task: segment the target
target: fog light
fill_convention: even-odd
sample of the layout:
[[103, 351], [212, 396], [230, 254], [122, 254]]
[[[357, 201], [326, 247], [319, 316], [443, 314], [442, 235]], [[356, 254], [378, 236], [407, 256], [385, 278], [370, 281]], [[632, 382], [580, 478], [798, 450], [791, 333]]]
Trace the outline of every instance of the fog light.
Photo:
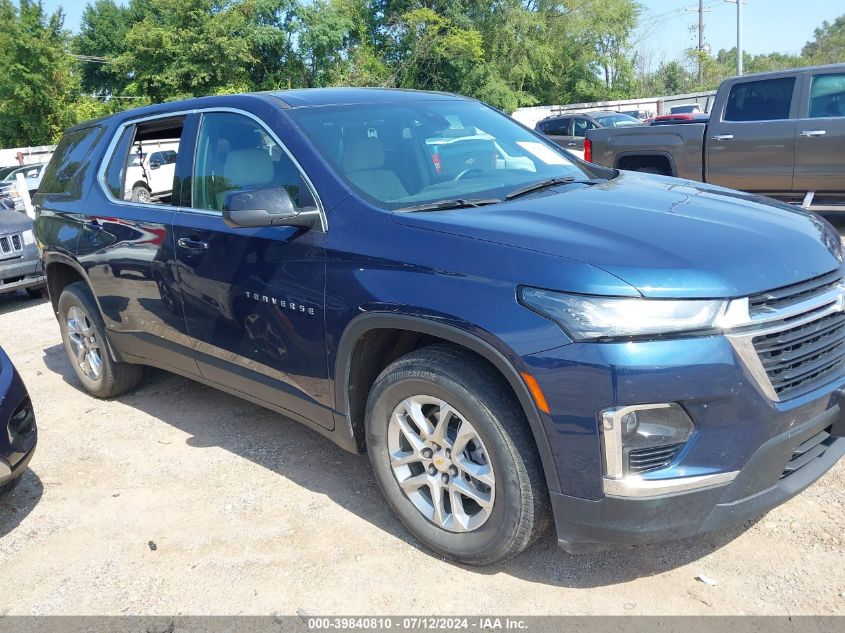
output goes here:
[[694, 425], [684, 410], [676, 403], [637, 405], [605, 410], [600, 413], [604, 474], [605, 478], [618, 479], [665, 467], [671, 462], [693, 433]]

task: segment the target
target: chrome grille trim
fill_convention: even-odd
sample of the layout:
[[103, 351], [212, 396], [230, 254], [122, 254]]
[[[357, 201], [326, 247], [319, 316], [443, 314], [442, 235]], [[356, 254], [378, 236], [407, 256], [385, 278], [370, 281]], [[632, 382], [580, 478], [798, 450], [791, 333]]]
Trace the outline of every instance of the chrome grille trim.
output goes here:
[[[835, 285], [831, 285], [831, 273], [803, 282], [786, 287], [790, 292], [774, 291], [757, 295], [757, 309], [751, 309], [752, 299], [746, 298], [731, 301], [723, 317], [723, 325], [728, 339], [745, 367], [763, 393], [771, 400], [776, 402], [799, 395], [836, 378], [845, 366], [845, 342], [843, 338], [845, 322], [845, 287], [839, 270]], [[779, 308], [759, 309], [763, 295], [769, 303], [778, 302]], [[797, 295], [803, 298], [797, 301], [783, 300]], [[816, 287], [817, 292], [806, 289]], [[819, 328], [806, 327], [818, 324]]]
[[21, 234], [17, 233], [15, 234], [9, 234], [0, 236], [0, 259], [16, 257], [20, 256], [23, 251], [23, 240]]

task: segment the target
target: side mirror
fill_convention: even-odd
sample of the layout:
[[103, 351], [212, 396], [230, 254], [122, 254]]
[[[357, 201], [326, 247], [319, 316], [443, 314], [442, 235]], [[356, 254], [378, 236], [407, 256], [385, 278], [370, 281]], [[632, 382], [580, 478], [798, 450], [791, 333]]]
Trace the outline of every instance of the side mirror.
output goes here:
[[150, 169], [154, 170], [158, 169], [161, 165], [160, 161], [154, 160], [150, 160], [149, 165]]
[[285, 187], [271, 187], [244, 191], [238, 191], [227, 194], [223, 208], [223, 220], [229, 226], [235, 228], [243, 227], [294, 226], [305, 228], [312, 228], [320, 219], [319, 209], [313, 207], [302, 209], [297, 209]]

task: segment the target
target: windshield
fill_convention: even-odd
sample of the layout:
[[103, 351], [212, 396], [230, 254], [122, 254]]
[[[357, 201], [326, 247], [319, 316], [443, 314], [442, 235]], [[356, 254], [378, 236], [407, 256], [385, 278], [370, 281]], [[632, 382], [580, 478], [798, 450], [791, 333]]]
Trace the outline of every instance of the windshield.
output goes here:
[[555, 145], [542, 140], [504, 115], [478, 102], [456, 101], [422, 101], [410, 104], [359, 104], [329, 107], [292, 109], [287, 112], [347, 183], [383, 207], [393, 209], [447, 200], [502, 199], [510, 192], [547, 179], [569, 177], [580, 180], [592, 178]]
[[607, 127], [614, 128], [635, 125], [642, 125], [640, 120], [625, 114], [620, 114], [596, 116], [594, 117], [602, 127], [609, 128]]

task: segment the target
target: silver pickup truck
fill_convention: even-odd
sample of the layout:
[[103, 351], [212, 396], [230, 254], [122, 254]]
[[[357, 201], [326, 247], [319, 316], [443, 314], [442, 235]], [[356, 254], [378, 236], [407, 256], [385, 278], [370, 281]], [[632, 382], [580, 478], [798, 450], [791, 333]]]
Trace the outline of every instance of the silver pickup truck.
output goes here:
[[596, 129], [587, 131], [584, 159], [608, 167], [676, 176], [770, 196], [816, 210], [845, 210], [845, 63], [738, 77], [727, 80], [720, 85], [707, 123]]

